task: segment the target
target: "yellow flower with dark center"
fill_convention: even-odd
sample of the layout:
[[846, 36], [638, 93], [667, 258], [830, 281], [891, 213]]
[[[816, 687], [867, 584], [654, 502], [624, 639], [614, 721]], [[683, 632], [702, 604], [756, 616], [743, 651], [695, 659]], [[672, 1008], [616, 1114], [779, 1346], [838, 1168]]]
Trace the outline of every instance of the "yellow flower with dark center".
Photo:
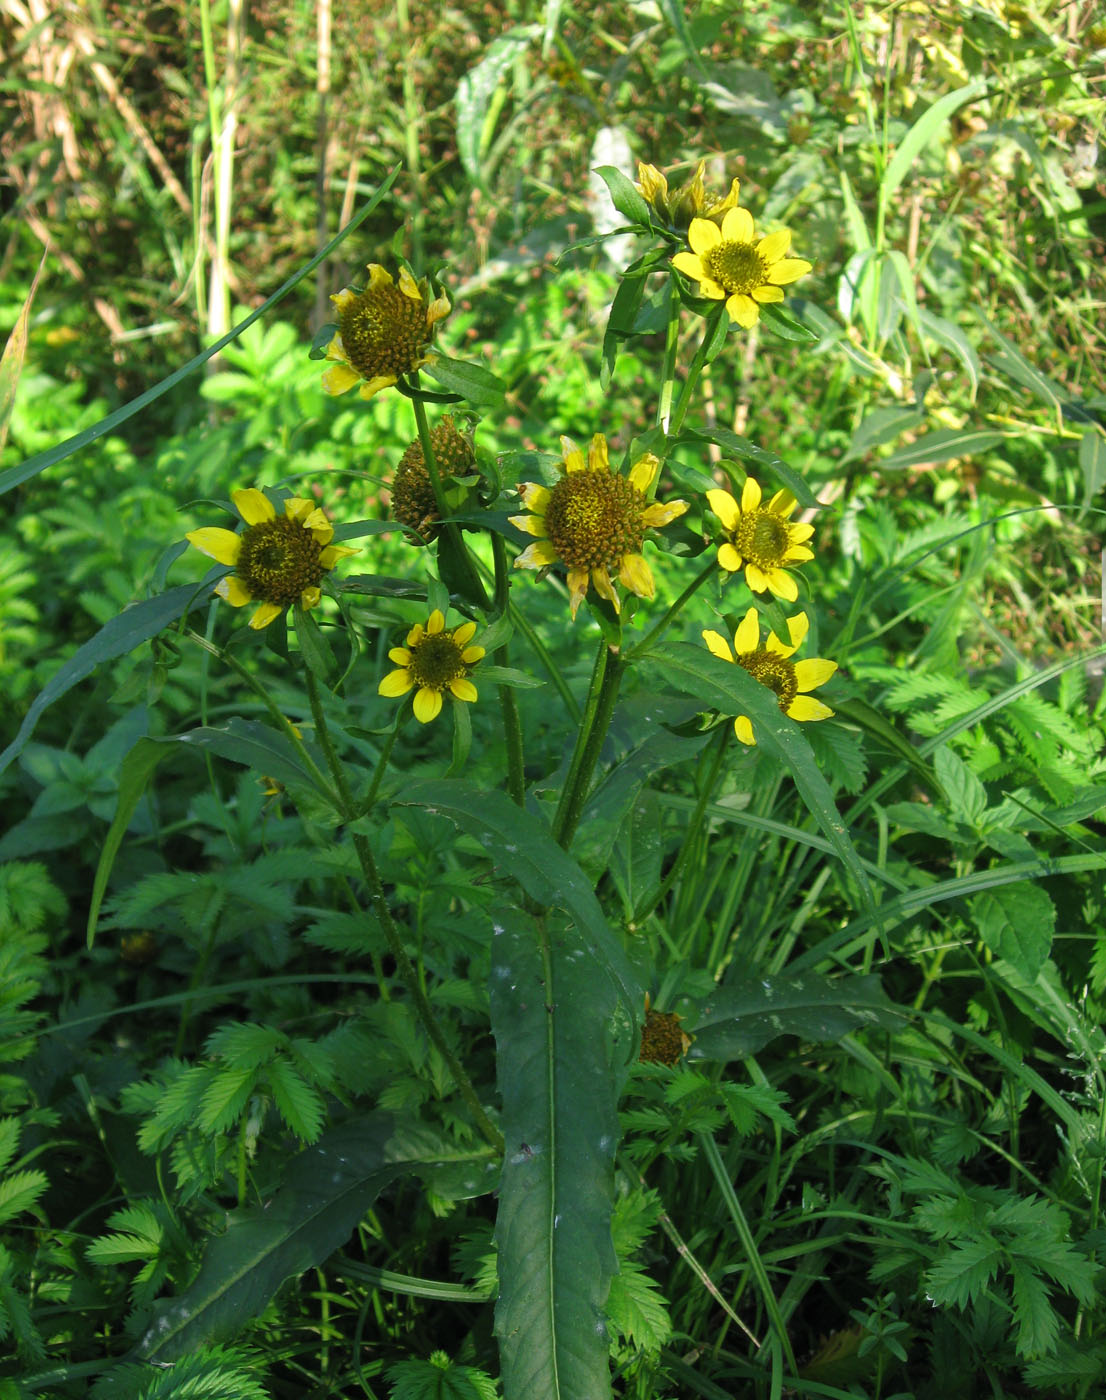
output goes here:
[[709, 219], [693, 218], [687, 234], [691, 252], [681, 251], [672, 260], [672, 265], [699, 283], [700, 296], [724, 301], [730, 319], [749, 329], [758, 321], [760, 304], [781, 302], [784, 298], [782, 287], [811, 271], [812, 264], [802, 259], [786, 257], [791, 241], [790, 231], [782, 230], [755, 241], [753, 216], [743, 207], [733, 207], [725, 214], [720, 227]]
[[627, 477], [611, 471], [605, 435], [594, 434], [586, 455], [567, 437], [561, 437], [563, 460], [561, 479], [551, 489], [537, 483], [523, 483], [517, 488], [529, 514], [510, 517], [512, 523], [537, 539], [515, 559], [515, 567], [542, 571], [557, 563], [565, 564], [573, 619], [590, 585], [619, 612], [621, 603], [613, 585], [612, 574], [631, 592], [646, 599], [655, 596], [654, 577], [642, 553], [645, 531], [662, 527], [688, 510], [686, 501], [678, 500], [663, 504], [648, 501], [647, 495], [661, 469], [658, 457], [647, 453], [635, 463]]
[[693, 218], [704, 218], [719, 223], [730, 209], [737, 206], [739, 197], [739, 180], [732, 179], [729, 191], [723, 196], [707, 188], [704, 181], [705, 162], [701, 159], [692, 178], [671, 192], [665, 175], [652, 165], [639, 162], [637, 189], [665, 226], [686, 230]]
[[405, 646], [392, 648], [388, 657], [398, 668], [385, 676], [379, 684], [378, 694], [396, 699], [415, 689], [413, 708], [416, 719], [425, 724], [434, 719], [442, 709], [444, 693], [448, 691], [456, 700], [470, 703], [477, 700], [478, 693], [470, 678], [473, 667], [485, 656], [484, 647], [469, 645], [477, 627], [473, 621], [447, 630], [442, 612], [435, 608], [425, 626], [416, 623], [408, 633]]
[[338, 396], [360, 383], [359, 395], [367, 400], [380, 390], [395, 385], [399, 377], [413, 372], [433, 358], [428, 352], [436, 323], [450, 313], [451, 305], [443, 294], [431, 301], [428, 280], [417, 281], [405, 267], [400, 269], [398, 286], [385, 268], [378, 264], [369, 264], [370, 285], [361, 292], [346, 288], [332, 297], [337, 313], [338, 330], [327, 348], [326, 358], [334, 362], [322, 377], [325, 392]]
[[650, 998], [647, 993], [645, 1015], [638, 1060], [642, 1062], [660, 1063], [672, 1067], [684, 1056], [691, 1045], [691, 1039], [682, 1029], [680, 1015], [657, 1011], [650, 1007]]
[[[392, 508], [396, 519], [417, 536], [419, 543], [430, 543], [439, 533], [437, 504], [420, 443], [417, 439], [409, 445], [399, 463], [392, 486]], [[475, 467], [475, 455], [471, 442], [455, 428], [452, 417], [446, 415], [431, 431], [431, 443], [440, 478], [445, 488], [454, 478], [468, 475]]]
[[267, 626], [287, 607], [298, 601], [306, 610], [315, 606], [321, 598], [320, 584], [325, 574], [341, 559], [358, 551], [331, 543], [334, 530], [321, 508], [307, 498], [291, 497], [284, 501], [284, 514], [280, 516], [262, 491], [250, 487], [232, 492], [232, 499], [247, 528], [240, 533], [217, 527], [207, 527], [187, 533], [186, 538], [195, 547], [221, 564], [233, 566], [236, 572], [218, 581], [215, 592], [237, 608], [256, 601], [259, 605], [248, 624], [255, 630]]
[[744, 483], [740, 506], [728, 491], [714, 488], [706, 493], [710, 508], [721, 522], [724, 538], [718, 552], [719, 565], [730, 572], [739, 572], [744, 566], [746, 583], [755, 592], [769, 591], [775, 596], [793, 603], [798, 597], [797, 585], [786, 569], [815, 557], [805, 543], [815, 532], [810, 523], [793, 523], [788, 519], [798, 502], [788, 490], [778, 490], [765, 507], [759, 484], [750, 476]]
[[[711, 629], [701, 633], [709, 650], [720, 659], [736, 663], [776, 694], [780, 711], [800, 722], [823, 720], [834, 713], [828, 706], [806, 693], [825, 683], [838, 670], [837, 663], [825, 659], [813, 658], [795, 662], [790, 659], [805, 639], [810, 624], [806, 613], [800, 613], [787, 620], [790, 644], [783, 642], [770, 630], [766, 642], [761, 646], [759, 617], [755, 607], [750, 607], [735, 634], [732, 653], [726, 638]], [[734, 720], [735, 735], [743, 744], [756, 744], [751, 720], [743, 714]]]

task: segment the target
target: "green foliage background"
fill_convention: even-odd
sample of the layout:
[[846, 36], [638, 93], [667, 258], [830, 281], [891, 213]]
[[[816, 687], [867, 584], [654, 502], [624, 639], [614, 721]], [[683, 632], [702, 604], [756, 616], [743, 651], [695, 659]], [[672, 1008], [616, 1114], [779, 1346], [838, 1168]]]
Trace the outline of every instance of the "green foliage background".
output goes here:
[[[669, 4], [320, 7], [287, 2], [47, 12], [11, 1], [0, 13], [6, 72], [0, 328], [14, 331], [44, 253], [22, 361], [0, 375], [6, 529], [0, 542], [0, 743], [20, 742], [0, 780], [0, 1396], [460, 1396], [1095, 1396], [1106, 1378], [1102, 1283], [1106, 954], [1101, 574], [1106, 425], [1102, 316], [1106, 193], [1101, 156], [1105, 33], [1094, 7]], [[722, 760], [694, 716], [752, 703], [710, 669], [697, 629], [734, 623], [728, 595], [629, 673], [571, 856], [547, 832], [599, 629], [532, 577], [516, 575], [516, 666], [527, 643], [543, 687], [515, 691], [526, 739], [527, 821], [500, 791], [502, 740], [492, 706], [472, 706], [472, 749], [457, 777], [446, 724], [404, 734], [372, 820], [339, 826], [238, 677], [172, 629], [206, 572], [182, 542], [239, 485], [320, 486], [339, 526], [387, 520], [390, 477], [413, 432], [404, 398], [326, 399], [308, 352], [338, 290], [369, 260], [438, 272], [455, 302], [443, 345], [499, 376], [503, 403], [472, 410], [482, 471], [508, 489], [557, 453], [558, 436], [605, 432], [620, 453], [651, 426], [665, 343], [656, 281], [629, 310], [614, 299], [636, 243], [593, 168], [647, 160], [681, 179], [703, 158], [718, 189], [736, 174], [759, 226], [786, 224], [815, 269], [787, 297], [801, 330], [732, 335], [702, 381], [701, 438], [678, 445], [665, 468], [685, 498], [773, 453], [819, 498], [817, 557], [804, 571], [816, 627], [809, 653], [838, 659], [833, 721], [802, 727], [813, 757], [794, 780], [767, 744]], [[425, 558], [392, 531], [360, 535], [358, 569], [395, 582], [357, 595], [359, 685], [328, 707], [346, 765], [371, 774], [395, 711], [374, 688], [397, 635], [426, 612]], [[421, 984], [508, 1145], [502, 1160], [480, 1138], [440, 1048], [426, 1038], [374, 918], [358, 910], [353, 834], [368, 839]], [[359, 229], [206, 365], [41, 472], [20, 467], [131, 403], [260, 306], [375, 198]], [[543, 1114], [561, 1153], [556, 1186], [583, 1215], [613, 1171], [611, 1217], [537, 1224], [517, 1184], [529, 1180], [527, 1125]], [[310, 721], [289, 655], [211, 608], [202, 622], [296, 724]], [[638, 984], [695, 1037], [679, 1066], [619, 1068], [639, 1033], [618, 1011]], [[658, 617], [703, 566], [698, 506], [658, 557]], [[561, 1018], [549, 1032], [533, 920], [551, 907]], [[602, 947], [610, 983], [574, 976], [569, 951]], [[95, 888], [103, 848], [115, 853], [107, 889]], [[685, 364], [702, 325], [685, 316]]]

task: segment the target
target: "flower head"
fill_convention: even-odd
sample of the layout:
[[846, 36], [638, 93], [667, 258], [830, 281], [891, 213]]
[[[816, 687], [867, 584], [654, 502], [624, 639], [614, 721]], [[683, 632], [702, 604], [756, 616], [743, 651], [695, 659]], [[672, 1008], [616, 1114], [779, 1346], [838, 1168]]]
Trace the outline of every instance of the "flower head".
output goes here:
[[674, 1066], [686, 1053], [693, 1041], [681, 1027], [682, 1018], [678, 1014], [653, 1010], [647, 992], [646, 997], [645, 1016], [638, 1059], [644, 1063], [651, 1062]]
[[[397, 468], [392, 487], [392, 508], [396, 519], [416, 536], [419, 543], [430, 543], [440, 530], [438, 507], [420, 443], [417, 439], [408, 446]], [[450, 485], [470, 473], [476, 464], [472, 443], [456, 429], [452, 417], [447, 415], [431, 430], [431, 445], [448, 504], [452, 506], [462, 503], [467, 493], [467, 486], [458, 487]]]
[[700, 161], [692, 178], [671, 192], [666, 177], [654, 166], [639, 162], [637, 188], [647, 203], [665, 225], [686, 230], [692, 219], [701, 218], [720, 223], [726, 212], [738, 204], [739, 182], [736, 178], [732, 179], [729, 191], [723, 196], [706, 187], [704, 180], [705, 161]]
[[271, 502], [259, 489], [247, 488], [232, 492], [233, 503], [247, 527], [240, 533], [217, 527], [205, 527], [185, 535], [192, 545], [221, 564], [233, 566], [236, 572], [219, 580], [214, 591], [236, 608], [254, 602], [260, 603], [248, 624], [254, 629], [264, 628], [287, 607], [297, 601], [308, 610], [321, 600], [320, 580], [341, 559], [358, 551], [330, 543], [335, 533], [323, 510], [308, 498], [292, 497], [284, 501], [284, 515], [279, 515]]
[[335, 396], [346, 392], [360, 382], [360, 397], [367, 399], [379, 391], [395, 384], [400, 376], [413, 372], [432, 358], [428, 351], [436, 323], [450, 313], [451, 305], [443, 294], [431, 301], [428, 280], [416, 281], [406, 267], [400, 269], [398, 286], [384, 266], [369, 263], [370, 285], [360, 292], [347, 288], [331, 297], [337, 312], [338, 330], [327, 348], [326, 358], [334, 362], [323, 376], [323, 390]]
[[735, 206], [726, 212], [720, 227], [709, 219], [692, 218], [688, 233], [691, 252], [681, 251], [671, 260], [674, 266], [699, 283], [699, 295], [725, 302], [730, 319], [748, 329], [758, 321], [760, 304], [780, 302], [785, 298], [781, 288], [811, 271], [812, 264], [802, 259], [786, 257], [792, 239], [789, 231], [781, 230], [755, 242], [753, 218], [749, 211]]
[[416, 623], [408, 633], [405, 646], [392, 648], [388, 654], [398, 669], [387, 674], [379, 684], [378, 694], [396, 699], [416, 688], [413, 706], [415, 717], [421, 723], [428, 723], [440, 713], [446, 690], [458, 701], [475, 702], [479, 695], [470, 678], [471, 670], [485, 655], [484, 647], [469, 645], [477, 626], [471, 621], [447, 630], [442, 612], [435, 608], [425, 626]]
[[[750, 607], [735, 634], [732, 653], [726, 638], [714, 631], [706, 630], [701, 634], [709, 650], [720, 659], [737, 663], [776, 694], [780, 710], [800, 722], [822, 720], [834, 714], [829, 707], [806, 693], [820, 686], [838, 670], [836, 662], [815, 658], [794, 662], [790, 658], [803, 642], [809, 627], [809, 618], [801, 612], [787, 620], [790, 644], [785, 644], [771, 630], [764, 645], [760, 641], [760, 625], [756, 607]], [[746, 745], [756, 744], [751, 720], [742, 714], [733, 721], [737, 738]]]
[[814, 527], [808, 523], [793, 523], [788, 519], [798, 502], [788, 490], [778, 490], [765, 507], [759, 484], [750, 477], [745, 480], [740, 506], [728, 491], [714, 488], [706, 493], [710, 508], [721, 522], [724, 538], [718, 552], [718, 563], [728, 572], [738, 572], [744, 566], [746, 583], [755, 592], [768, 592], [791, 603], [798, 598], [798, 589], [787, 568], [814, 558], [813, 552], [805, 543], [814, 534]]
[[551, 489], [536, 483], [522, 483], [518, 490], [530, 514], [510, 517], [512, 523], [537, 539], [515, 559], [515, 567], [542, 570], [560, 561], [567, 569], [573, 619], [590, 585], [619, 612], [621, 605], [612, 580], [612, 573], [631, 593], [650, 599], [656, 590], [653, 575], [641, 551], [646, 529], [662, 527], [688, 510], [686, 501], [678, 500], [663, 504], [648, 501], [647, 494], [660, 471], [660, 461], [652, 454], [644, 454], [626, 476], [611, 472], [605, 435], [594, 434], [586, 455], [567, 437], [561, 437], [563, 460], [561, 479]]

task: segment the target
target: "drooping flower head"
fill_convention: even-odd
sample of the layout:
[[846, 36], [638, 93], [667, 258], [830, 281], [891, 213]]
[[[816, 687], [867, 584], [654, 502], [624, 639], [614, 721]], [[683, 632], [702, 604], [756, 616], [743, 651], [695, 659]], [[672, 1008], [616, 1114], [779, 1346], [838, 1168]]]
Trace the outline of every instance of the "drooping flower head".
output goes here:
[[708, 219], [693, 218], [687, 235], [691, 251], [682, 251], [673, 258], [672, 265], [699, 283], [700, 296], [724, 301], [729, 318], [746, 329], [758, 322], [760, 304], [780, 302], [785, 298], [781, 288], [811, 271], [812, 264], [805, 260], [786, 257], [791, 243], [790, 231], [780, 230], [756, 241], [752, 216], [746, 208], [735, 207], [728, 210], [719, 226]]
[[248, 625], [255, 630], [266, 627], [289, 605], [299, 601], [306, 610], [320, 602], [322, 577], [341, 559], [358, 551], [331, 543], [334, 531], [323, 510], [308, 498], [286, 498], [281, 516], [262, 491], [250, 487], [232, 492], [234, 505], [247, 527], [239, 533], [219, 527], [207, 527], [187, 533], [188, 542], [205, 554], [236, 571], [218, 581], [214, 591], [236, 608], [254, 602], [259, 604]]
[[710, 509], [720, 520], [724, 537], [718, 552], [719, 565], [728, 572], [739, 572], [744, 566], [746, 583], [755, 592], [769, 591], [780, 598], [793, 603], [798, 597], [797, 585], [787, 569], [815, 557], [805, 543], [815, 532], [810, 523], [793, 523], [788, 519], [798, 503], [790, 491], [780, 489], [765, 506], [759, 484], [750, 476], [744, 483], [740, 506], [728, 491], [713, 488], [706, 493]]
[[704, 180], [705, 161], [701, 159], [691, 180], [671, 191], [665, 175], [652, 165], [639, 162], [637, 189], [665, 226], [686, 231], [693, 218], [703, 218], [720, 223], [726, 212], [739, 204], [739, 180], [732, 179], [729, 191], [724, 195], [706, 187]]
[[[408, 446], [397, 468], [392, 487], [392, 508], [396, 519], [415, 535], [420, 543], [430, 543], [440, 530], [438, 508], [420, 442], [416, 439]], [[455, 428], [452, 417], [446, 415], [431, 430], [431, 445], [448, 506], [461, 505], [467, 493], [467, 485], [458, 487], [455, 483], [472, 472], [476, 463], [472, 442]]]
[[687, 502], [679, 500], [661, 504], [646, 497], [660, 470], [659, 458], [648, 452], [633, 465], [628, 477], [611, 471], [605, 435], [594, 434], [586, 455], [568, 437], [561, 437], [563, 460], [561, 479], [551, 489], [537, 483], [523, 483], [517, 488], [529, 514], [510, 517], [512, 523], [537, 539], [515, 559], [515, 567], [542, 571], [557, 563], [565, 564], [573, 619], [590, 585], [619, 612], [620, 602], [612, 576], [637, 597], [652, 598], [656, 589], [652, 573], [642, 553], [645, 531], [662, 527], [688, 510]]
[[413, 372], [433, 358], [428, 352], [437, 322], [449, 314], [452, 306], [443, 294], [431, 300], [428, 279], [416, 280], [405, 266], [400, 269], [398, 286], [384, 266], [369, 263], [369, 286], [362, 291], [345, 289], [331, 297], [337, 312], [338, 330], [327, 348], [326, 358], [333, 362], [323, 376], [324, 391], [337, 396], [360, 384], [359, 395], [366, 400], [382, 389], [395, 385], [399, 377]]
[[[702, 636], [709, 650], [720, 659], [736, 663], [776, 694], [780, 710], [797, 721], [813, 721], [825, 719], [834, 713], [828, 706], [807, 694], [828, 680], [838, 669], [836, 662], [815, 658], [795, 662], [790, 659], [805, 639], [810, 621], [804, 612], [787, 619], [790, 644], [784, 643], [771, 630], [762, 646], [758, 613], [755, 607], [750, 607], [735, 634], [732, 653], [726, 638], [712, 630], [704, 630]], [[752, 723], [748, 716], [741, 715], [734, 719], [735, 734], [743, 744], [756, 744]]]
[[672, 1067], [686, 1054], [692, 1043], [691, 1037], [682, 1029], [682, 1018], [675, 1013], [657, 1011], [652, 1008], [650, 996], [647, 992], [645, 1002], [645, 1016], [638, 1059], [644, 1063], [658, 1063]]
[[388, 673], [379, 684], [378, 694], [396, 699], [415, 689], [413, 709], [417, 721], [424, 724], [436, 718], [443, 706], [443, 695], [448, 691], [456, 700], [470, 703], [477, 701], [478, 693], [470, 677], [473, 668], [485, 655], [484, 647], [469, 645], [476, 630], [476, 623], [470, 621], [453, 628], [446, 628], [443, 612], [435, 608], [431, 613], [426, 624], [415, 624], [407, 634], [405, 646], [389, 649], [389, 659], [399, 668]]

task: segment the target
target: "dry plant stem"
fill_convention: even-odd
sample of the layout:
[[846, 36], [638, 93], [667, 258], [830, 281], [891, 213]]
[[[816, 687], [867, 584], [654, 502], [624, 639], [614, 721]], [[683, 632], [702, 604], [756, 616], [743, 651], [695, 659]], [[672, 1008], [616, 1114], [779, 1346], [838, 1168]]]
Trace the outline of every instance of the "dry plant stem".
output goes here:
[[[478, 1130], [498, 1153], [502, 1153], [505, 1145], [502, 1135], [488, 1117], [463, 1067], [446, 1039], [390, 914], [382, 883], [368, 839], [354, 828], [350, 834], [369, 891], [372, 905], [401, 978], [413, 1000], [416, 1011], [426, 1033], [447, 1064], [462, 1097], [468, 1106]], [[303, 672], [317, 737], [326, 758], [339, 798], [338, 813], [344, 823], [356, 821], [358, 811], [330, 736], [316, 678], [306, 665]]]
[[[762, 1343], [731, 1307], [678, 1231], [667, 1212], [663, 1210], [657, 1219], [665, 1234], [675, 1247], [679, 1257], [683, 1259], [718, 1306], [758, 1350]], [[643, 1192], [650, 1189], [644, 1175], [634, 1166], [623, 1161], [623, 1169], [633, 1176]]]
[[697, 801], [683, 836], [680, 847], [670, 869], [656, 890], [633, 912], [633, 926], [638, 927], [658, 906], [667, 896], [683, 868], [699, 837], [706, 809], [714, 792], [733, 727], [726, 721], [720, 727], [715, 737], [713, 758], [709, 772], [703, 780]]

